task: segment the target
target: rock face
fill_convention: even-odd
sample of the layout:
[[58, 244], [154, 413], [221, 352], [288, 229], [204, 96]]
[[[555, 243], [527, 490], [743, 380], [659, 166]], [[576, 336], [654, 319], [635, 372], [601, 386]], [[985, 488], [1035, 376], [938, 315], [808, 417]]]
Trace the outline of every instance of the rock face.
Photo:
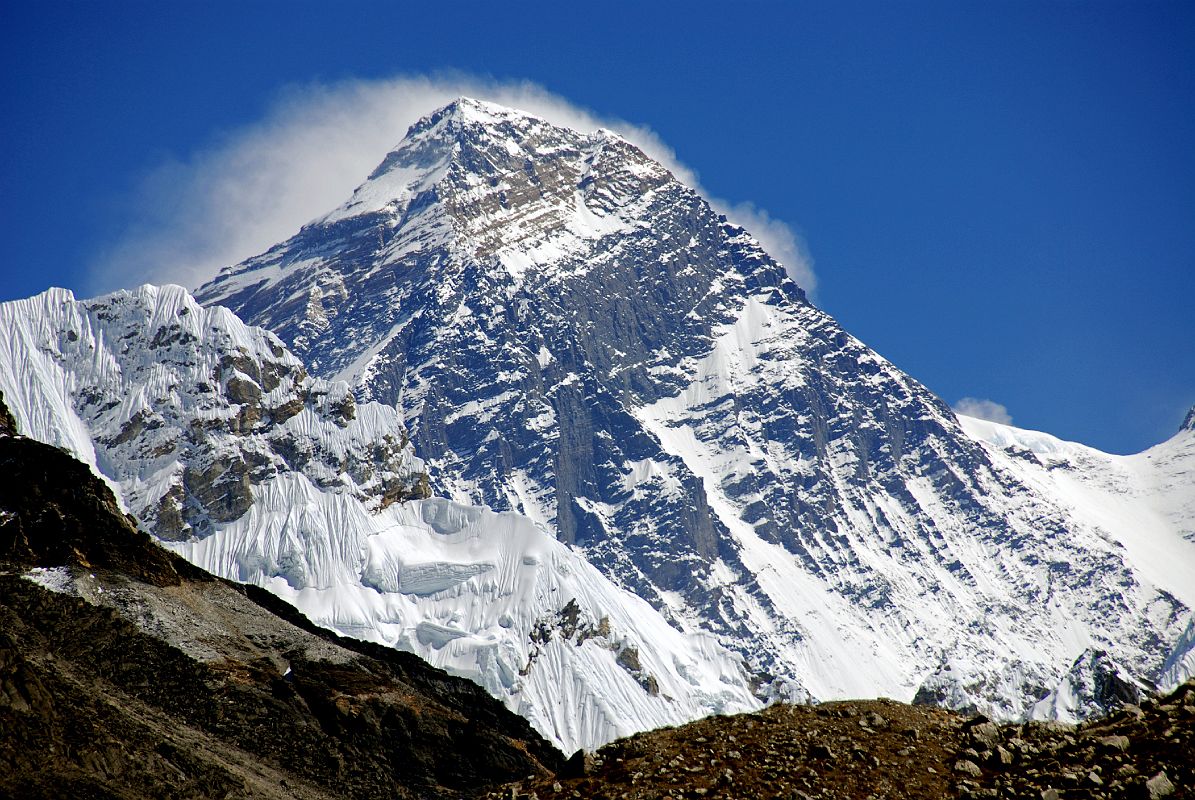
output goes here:
[[[1104, 648], [1137, 674], [1154, 674], [1195, 603], [1190, 581], [1142, 563], [1125, 519], [1083, 517], [1040, 473], [1019, 473], [1014, 457], [966, 433], [944, 403], [818, 311], [749, 233], [726, 222], [694, 191], [612, 131], [577, 133], [509, 109], [463, 99], [419, 121], [348, 202], [264, 254], [225, 270], [196, 294], [278, 334], [319, 376], [349, 381], [358, 397], [401, 408], [436, 495], [521, 512], [582, 552], [609, 577], [645, 598], [682, 629], [711, 631], [763, 673], [783, 676], [817, 698], [884, 695], [911, 699], [920, 687], [943, 703], [1003, 717], [1020, 717], [1060, 679], [1085, 646]], [[1195, 544], [1176, 529], [1195, 517], [1182, 511], [1162, 518], [1171, 563], [1195, 569]], [[1182, 494], [1195, 497], [1195, 470], [1170, 472]]]
[[451, 797], [558, 767], [564, 759], [523, 721], [471, 683], [436, 670], [414, 656], [338, 638], [315, 627], [267, 593], [218, 580], [159, 547], [121, 512], [112, 493], [86, 466], [57, 449], [23, 437], [0, 436], [0, 676], [0, 797], [245, 797], [250, 798]]
[[1056, 720], [1073, 723], [1089, 718], [1106, 716], [1127, 705], [1137, 705], [1150, 694], [1150, 687], [1144, 686], [1105, 652], [1100, 650], [1087, 650], [1077, 659], [1057, 687], [1035, 705], [1031, 714], [1032, 718], [1042, 720]]
[[315, 379], [266, 331], [247, 327], [225, 309], [202, 309], [179, 287], [147, 287], [81, 303], [60, 290], [0, 307], [0, 320], [11, 333], [0, 351], [0, 389], [13, 399], [19, 427], [42, 440], [67, 447], [108, 480], [123, 506], [146, 516], [143, 526], [176, 553], [220, 577], [264, 586], [328, 629], [416, 654], [433, 664], [475, 681], [563, 749], [592, 748], [638, 730], [759, 707], [755, 679], [738, 659], [706, 634], [679, 632], [647, 603], [620, 588], [526, 517], [421, 496], [427, 487], [395, 410], [370, 402], [357, 403], [344, 384]]

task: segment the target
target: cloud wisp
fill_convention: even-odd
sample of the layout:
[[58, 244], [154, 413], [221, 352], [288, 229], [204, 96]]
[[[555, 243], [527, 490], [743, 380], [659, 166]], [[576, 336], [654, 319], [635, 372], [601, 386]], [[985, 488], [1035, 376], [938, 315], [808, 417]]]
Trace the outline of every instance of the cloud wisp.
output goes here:
[[991, 400], [971, 397], [963, 397], [952, 407], [956, 414], [1007, 425], [1012, 425], [1012, 418], [1005, 406]]
[[[503, 82], [466, 75], [449, 74], [296, 86], [285, 91], [261, 120], [224, 136], [208, 148], [158, 166], [147, 176], [130, 205], [130, 224], [92, 264], [89, 289], [91, 294], [144, 283], [175, 283], [194, 288], [214, 276], [220, 268], [258, 254], [344, 201], [419, 118], [463, 94], [528, 111], [555, 123], [587, 132], [603, 126], [619, 132], [669, 169], [683, 182], [700, 190], [698, 178], [649, 127], [601, 117], [531, 82]], [[711, 198], [713, 207], [752, 233], [808, 293], [817, 287], [812, 265], [801, 239], [787, 225], [749, 203], [733, 204]]]

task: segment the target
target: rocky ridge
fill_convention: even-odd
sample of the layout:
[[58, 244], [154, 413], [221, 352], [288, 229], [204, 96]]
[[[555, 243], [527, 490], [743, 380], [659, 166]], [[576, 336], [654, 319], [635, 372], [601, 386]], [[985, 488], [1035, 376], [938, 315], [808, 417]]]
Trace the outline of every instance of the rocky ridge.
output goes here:
[[572, 758], [558, 774], [517, 783], [482, 794], [487, 798], [569, 798], [637, 800], [762, 797], [783, 800], [890, 798], [1010, 798], [1038, 800], [1191, 797], [1195, 776], [1195, 682], [1188, 682], [1170, 695], [1127, 705], [1114, 715], [1075, 726], [1054, 722], [998, 724], [982, 716], [967, 717], [938, 708], [906, 705], [887, 700], [829, 702], [818, 706], [776, 705], [757, 713], [706, 719], [677, 728], [649, 732], [616, 742], [592, 754]]
[[347, 493], [376, 508], [407, 498], [426, 496], [426, 477], [407, 440], [401, 420], [393, 410], [376, 404], [358, 405], [347, 385], [315, 378], [268, 332], [248, 327], [225, 309], [202, 309], [181, 286], [147, 286], [81, 302], [66, 290], [51, 290], [28, 300], [0, 304], [0, 324], [7, 333], [0, 362], [0, 380], [27, 435], [70, 450], [112, 482], [119, 498], [149, 532], [166, 541], [202, 537], [247, 513], [259, 487], [281, 476], [298, 473], [318, 488]]

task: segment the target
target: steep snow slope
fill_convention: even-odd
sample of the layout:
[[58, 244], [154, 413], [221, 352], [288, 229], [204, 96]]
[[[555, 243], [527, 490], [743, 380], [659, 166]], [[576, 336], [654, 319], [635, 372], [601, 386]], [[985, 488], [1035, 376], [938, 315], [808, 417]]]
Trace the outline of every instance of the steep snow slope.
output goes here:
[[[400, 407], [438, 495], [523, 512], [687, 630], [708, 630], [768, 672], [793, 678], [819, 698], [881, 694], [973, 706], [1002, 717], [1025, 716], [1089, 646], [1105, 650], [1137, 674], [1154, 674], [1191, 613], [1183, 576], [1160, 560], [1134, 555], [1103, 528], [1105, 520], [1075, 513], [1069, 499], [966, 435], [946, 405], [815, 309], [753, 237], [716, 215], [701, 197], [614, 132], [578, 133], [510, 109], [463, 98], [418, 122], [347, 203], [258, 257], [228, 268], [197, 293], [275, 331], [320, 375], [350, 380], [360, 396]], [[1192, 476], [1179, 470], [1172, 496], [1191, 496]], [[1169, 520], [1188, 518], [1189, 504], [1176, 500]]]
[[[1170, 439], [1137, 455], [1123, 456], [1112, 455], [1046, 434], [968, 417], [959, 417], [964, 430], [988, 449], [992, 458], [1044, 493], [1058, 499], [1070, 515], [1103, 534], [1132, 564], [1139, 575], [1172, 593], [1187, 609], [1195, 608], [1195, 425], [1195, 410], [1177, 434]], [[1195, 658], [1191, 655], [1195, 617], [1191, 617], [1182, 635], [1163, 643], [1158, 651], [1168, 656], [1157, 671], [1137, 675], [1155, 680], [1160, 690], [1168, 692], [1195, 673]], [[1053, 694], [1034, 710], [1038, 717], [1052, 712]], [[1067, 713], [1062, 718], [1079, 718], [1081, 714]], [[1127, 676], [1128, 671], [1118, 666], [1115, 671]]]
[[433, 499], [395, 505], [373, 516], [351, 497], [322, 494], [295, 478], [270, 483], [246, 516], [209, 538], [174, 544], [171, 548], [206, 570], [261, 584], [296, 606], [314, 621], [342, 633], [416, 653], [434, 665], [475, 680], [568, 752], [580, 747], [591, 748], [620, 737], [712, 713], [730, 713], [760, 706], [748, 689], [742, 665], [709, 636], [686, 635], [672, 628], [646, 602], [616, 589], [579, 555], [547, 536], [524, 516]]
[[1141, 453], [1128, 456], [1111, 455], [1077, 443], [1063, 441], [1051, 435], [967, 417], [959, 417], [964, 430], [988, 449], [991, 457], [1045, 494], [1060, 500], [1070, 514], [1112, 537], [1135, 567], [1147, 579], [1172, 591], [1188, 608], [1195, 608], [1195, 431], [1185, 426], [1172, 438]]
[[1195, 675], [1195, 617], [1193, 617], [1187, 628], [1180, 637], [1166, 661], [1157, 682], [1158, 688], [1162, 691], [1170, 691]]
[[312, 379], [270, 333], [246, 326], [225, 309], [203, 309], [180, 287], [145, 287], [80, 303], [62, 289], [0, 306], [0, 386], [24, 434], [68, 449], [107, 477], [146, 530], [214, 574], [265, 586], [296, 605], [315, 621], [341, 633], [398, 647], [481, 684], [563, 749], [590, 748], [640, 730], [759, 706], [742, 664], [707, 635], [679, 633], [643, 601], [617, 588], [580, 557], [523, 517], [436, 500], [408, 500], [424, 493], [421, 462], [413, 456], [396, 411], [375, 403], [355, 404], [345, 384]]

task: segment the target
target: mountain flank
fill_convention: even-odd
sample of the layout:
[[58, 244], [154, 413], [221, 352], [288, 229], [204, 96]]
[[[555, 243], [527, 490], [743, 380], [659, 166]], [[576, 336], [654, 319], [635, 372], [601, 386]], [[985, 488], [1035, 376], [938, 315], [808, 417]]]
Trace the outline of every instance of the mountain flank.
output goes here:
[[0, 797], [29, 798], [251, 797], [256, 798], [457, 797], [485, 786], [550, 771], [563, 758], [527, 724], [471, 682], [445, 674], [409, 654], [345, 639], [316, 627], [267, 592], [218, 579], [160, 548], [120, 511], [109, 489], [82, 464], [56, 448], [14, 434], [13, 420], [0, 402], [0, 633]]

